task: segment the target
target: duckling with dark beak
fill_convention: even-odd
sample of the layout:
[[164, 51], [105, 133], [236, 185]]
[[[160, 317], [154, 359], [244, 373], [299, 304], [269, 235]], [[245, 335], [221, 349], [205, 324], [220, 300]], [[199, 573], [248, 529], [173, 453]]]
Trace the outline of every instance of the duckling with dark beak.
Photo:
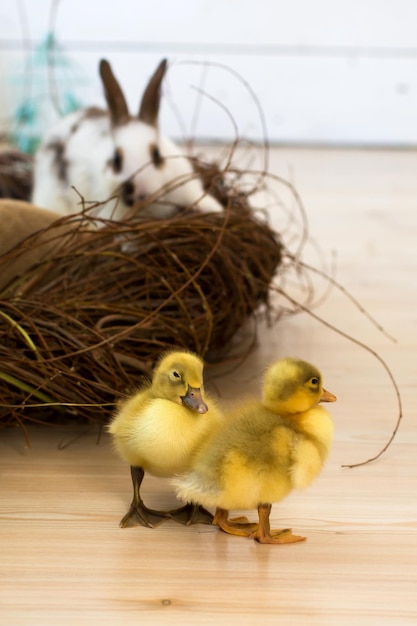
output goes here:
[[166, 519], [171, 518], [183, 524], [202, 523], [212, 523], [213, 515], [198, 504], [187, 503], [181, 508], [165, 512], [148, 508], [141, 499], [140, 488], [146, 472], [159, 477], [170, 477], [176, 474], [180, 474], [189, 468], [193, 452], [212, 430], [218, 427], [222, 420], [221, 413], [215, 404], [205, 395], [203, 385], [203, 361], [193, 353], [173, 351], [163, 356], [155, 368], [153, 375], [152, 382], [121, 404], [108, 428], [112, 436], [116, 450], [123, 459], [130, 464], [133, 487], [133, 497], [129, 510], [120, 522], [120, 526], [139, 525], [154, 527]]

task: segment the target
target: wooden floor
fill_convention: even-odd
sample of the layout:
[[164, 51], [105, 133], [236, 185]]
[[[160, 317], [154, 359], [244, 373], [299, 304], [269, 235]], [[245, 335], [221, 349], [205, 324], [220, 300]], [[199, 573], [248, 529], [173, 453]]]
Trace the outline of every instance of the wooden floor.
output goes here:
[[[396, 395], [386, 370], [371, 353], [340, 336], [305, 313], [284, 318], [272, 328], [261, 325], [257, 347], [242, 366], [222, 377], [219, 368], [206, 370], [211, 385], [226, 402], [241, 388], [258, 393], [260, 375], [267, 362], [285, 355], [300, 356], [317, 364], [324, 374], [325, 386], [338, 396], [338, 402], [330, 407], [335, 422], [335, 441], [327, 467], [312, 487], [272, 507], [272, 522], [308, 536], [306, 543], [266, 547], [248, 539], [228, 536], [213, 527], [197, 526], [186, 528], [169, 522], [153, 530], [138, 528], [119, 530], [118, 523], [131, 500], [129, 470], [114, 454], [105, 436], [96, 446], [97, 430], [71, 443], [77, 430], [30, 429], [31, 448], [27, 450], [21, 431], [0, 431], [0, 624], [5, 626], [126, 625], [221, 625], [398, 626], [417, 623], [417, 157], [416, 151], [334, 151], [275, 149], [272, 154], [270, 171], [293, 179], [301, 195], [309, 218], [309, 233], [322, 250], [311, 244], [304, 249], [305, 258], [319, 267], [331, 262], [333, 250], [337, 252], [337, 278], [398, 342], [387, 339], [336, 289], [314, 313], [373, 348], [388, 363], [401, 391], [404, 416], [394, 443], [377, 462], [350, 470], [340, 466], [368, 459], [381, 449], [394, 429], [398, 412]], [[148, 477], [144, 483], [143, 497], [154, 507], [169, 508], [175, 500], [168, 481]], [[282, 228], [282, 209], [270, 209], [274, 225]], [[317, 296], [325, 291], [324, 283], [313, 277]], [[285, 289], [289, 294], [298, 292], [291, 279]], [[297, 235], [297, 223], [288, 227]], [[285, 191], [281, 190], [284, 203], [289, 201]]]

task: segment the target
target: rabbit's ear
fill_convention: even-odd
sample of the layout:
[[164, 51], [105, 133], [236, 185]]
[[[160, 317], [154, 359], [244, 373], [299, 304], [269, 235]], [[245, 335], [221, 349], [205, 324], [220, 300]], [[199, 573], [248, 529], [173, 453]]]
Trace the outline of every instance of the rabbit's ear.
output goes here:
[[127, 122], [130, 116], [125, 98], [120, 86], [113, 73], [109, 61], [102, 59], [99, 66], [100, 74], [104, 88], [105, 96], [109, 109], [113, 126], [120, 126]]
[[140, 120], [152, 126], [157, 126], [161, 94], [161, 86], [167, 67], [167, 60], [163, 59], [154, 73], [149, 82], [142, 97], [138, 116]]

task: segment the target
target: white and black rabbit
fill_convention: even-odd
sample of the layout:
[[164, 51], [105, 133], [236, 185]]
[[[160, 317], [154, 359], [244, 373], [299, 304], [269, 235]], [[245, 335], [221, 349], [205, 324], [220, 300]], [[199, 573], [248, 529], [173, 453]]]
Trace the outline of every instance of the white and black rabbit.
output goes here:
[[66, 214], [73, 214], [81, 209], [81, 200], [74, 187], [86, 202], [103, 202], [114, 196], [118, 196], [116, 200], [98, 207], [95, 214], [105, 218], [120, 219], [134, 211], [137, 203], [155, 195], [156, 201], [146, 209], [146, 213], [163, 218], [174, 213], [178, 207], [191, 206], [208, 211], [217, 211], [222, 208], [214, 198], [204, 192], [202, 184], [185, 153], [170, 139], [161, 135], [158, 128], [158, 117], [161, 93], [161, 84], [167, 69], [167, 62], [165, 58], [159, 65], [148, 83], [141, 101], [138, 115], [134, 117], [129, 114], [126, 100], [108, 62], [102, 59], [99, 68], [109, 111], [96, 108], [88, 108], [66, 115], [45, 137], [36, 155], [34, 171], [34, 186], [32, 200], [34, 204]]

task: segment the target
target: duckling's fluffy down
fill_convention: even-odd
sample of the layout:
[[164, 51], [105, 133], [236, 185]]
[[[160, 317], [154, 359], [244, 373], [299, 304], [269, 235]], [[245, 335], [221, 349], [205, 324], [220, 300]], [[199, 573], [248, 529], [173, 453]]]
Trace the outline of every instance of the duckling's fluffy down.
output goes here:
[[227, 418], [223, 428], [219, 429], [199, 450], [194, 460], [192, 472], [176, 477], [173, 482], [178, 496], [185, 501], [197, 502], [207, 507], [220, 507], [226, 509], [252, 509], [263, 503], [278, 502], [294, 488], [303, 488], [310, 484], [320, 471], [332, 440], [333, 426], [329, 414], [321, 407], [317, 406], [293, 418], [281, 417], [265, 408], [258, 401], [252, 401], [241, 414], [234, 418]]
[[114, 437], [114, 444], [119, 455], [128, 463], [133, 466], [139, 466], [154, 476], [167, 477], [186, 471], [190, 464], [190, 454], [194, 449], [220, 421], [222, 417], [214, 402], [209, 400], [210, 408], [206, 414], [201, 415], [186, 407], [162, 398], [149, 398], [146, 391], [127, 402], [119, 416], [109, 427], [109, 431]]

